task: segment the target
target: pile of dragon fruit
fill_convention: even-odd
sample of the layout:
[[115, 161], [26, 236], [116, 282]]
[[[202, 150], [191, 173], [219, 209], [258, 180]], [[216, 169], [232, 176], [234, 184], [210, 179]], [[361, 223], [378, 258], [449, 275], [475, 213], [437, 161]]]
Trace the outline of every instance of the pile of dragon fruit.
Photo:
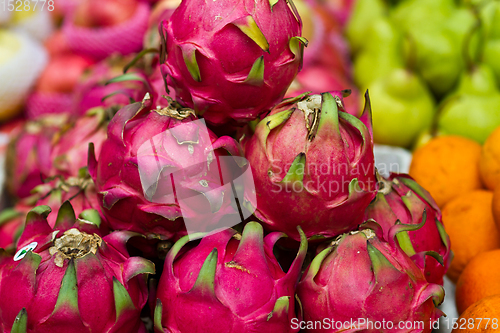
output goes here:
[[[443, 278], [452, 258], [449, 239], [441, 222], [441, 213], [430, 194], [406, 174], [393, 174], [384, 179], [375, 168], [370, 99], [366, 91], [364, 108], [358, 107], [346, 68], [341, 88], [332, 84], [327, 70], [346, 61], [341, 49], [336, 47], [332, 24], [345, 25], [351, 1], [341, 9], [310, 1], [295, 5], [291, 0], [160, 1], [156, 4], [132, 1], [130, 17], [115, 26], [95, 28], [100, 7], [107, 1], [88, 0], [59, 2], [63, 24], [48, 50], [70, 49], [51, 58], [49, 66], [61, 66], [57, 59], [74, 57], [85, 71], [77, 72], [77, 82], [69, 91], [45, 89], [41, 81], [28, 98], [26, 107], [29, 119], [13, 130], [7, 153], [7, 187], [12, 205], [0, 214], [0, 332], [186, 333], [215, 332], [428, 332], [443, 313], [437, 308], [444, 300]], [[302, 34], [303, 22], [315, 31], [309, 41]], [[327, 17], [326, 24], [321, 24], [319, 16]]]

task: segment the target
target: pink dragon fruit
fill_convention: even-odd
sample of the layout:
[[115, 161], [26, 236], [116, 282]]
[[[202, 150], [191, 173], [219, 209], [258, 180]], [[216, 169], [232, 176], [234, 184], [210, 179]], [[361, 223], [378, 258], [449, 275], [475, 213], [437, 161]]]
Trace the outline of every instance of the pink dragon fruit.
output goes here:
[[[443, 277], [447, 270], [452, 259], [450, 248], [450, 240], [441, 221], [441, 211], [429, 193], [414, 181], [410, 176], [401, 174], [391, 174], [390, 179], [379, 178], [380, 188], [376, 198], [365, 211], [365, 220], [373, 219], [383, 228], [385, 241], [389, 239], [389, 232], [395, 224], [421, 226], [418, 230], [409, 231], [405, 233], [400, 233], [398, 239], [400, 245], [405, 251], [410, 256], [420, 265], [425, 268], [425, 275], [428, 281], [432, 283], [443, 284]], [[426, 256], [430, 253], [434, 256]]]
[[[51, 227], [55, 226], [57, 213], [62, 204], [66, 201], [70, 201], [72, 205], [76, 215], [84, 214], [96, 214], [98, 215], [86, 218], [98, 222], [102, 220], [102, 216], [97, 198], [97, 194], [92, 180], [88, 174], [77, 177], [64, 178], [58, 177], [51, 181], [37, 186], [33, 189], [30, 196], [21, 200], [12, 208], [4, 209], [0, 214], [0, 247], [8, 250], [15, 249], [15, 244], [21, 233], [23, 228], [27, 213], [36, 206], [43, 205], [49, 206], [54, 213], [47, 216], [47, 221]], [[102, 234], [109, 233], [104, 223], [99, 226]]]
[[110, 57], [98, 63], [86, 74], [75, 88], [74, 104], [76, 109], [74, 113], [81, 115], [91, 108], [98, 107], [110, 108], [111, 107], [121, 107], [127, 105], [132, 101], [140, 101], [147, 92], [151, 90], [147, 77], [143, 71], [133, 68], [127, 75], [123, 75], [123, 68], [128, 64], [131, 58], [129, 57], [114, 56], [116, 57]]
[[194, 0], [182, 2], [168, 21], [164, 21], [160, 33], [167, 39], [161, 43], [168, 56], [162, 67], [175, 91], [179, 103], [194, 109], [213, 125], [222, 125], [228, 123], [235, 125], [241, 125], [256, 118], [262, 113], [270, 109], [282, 99], [288, 87], [300, 69], [302, 61], [303, 45], [308, 42], [300, 36], [302, 24], [299, 15], [291, 1], [279, 0], [272, 1], [262, 0], [251, 0], [211, 1]]
[[52, 148], [50, 154], [50, 158], [52, 165], [48, 175], [53, 176], [60, 175], [64, 177], [79, 177], [81, 168], [87, 167], [87, 156], [89, 143], [93, 143], [95, 151], [99, 153], [103, 143], [106, 139], [107, 135], [107, 126], [112, 115], [108, 114], [106, 110], [102, 108], [94, 108], [89, 110], [82, 116], [73, 121], [67, 126], [63, 127], [52, 139]]
[[23, 128], [10, 142], [8, 147], [6, 159], [7, 187], [10, 193], [16, 197], [21, 198], [29, 196], [32, 189], [36, 186], [42, 183], [44, 179], [48, 176], [51, 168], [51, 164], [50, 156], [52, 139], [55, 134], [68, 120], [67, 115], [46, 115], [35, 120], [26, 122]]
[[307, 249], [307, 240], [302, 232], [301, 243], [297, 256], [287, 273], [283, 272], [273, 253], [274, 244], [285, 234], [277, 232], [270, 234], [264, 238], [262, 226], [256, 222], [249, 222], [245, 227], [241, 236], [230, 229], [203, 238], [197, 247], [184, 248], [189, 238], [183, 238], [177, 242], [167, 256], [157, 292], [157, 303], [154, 320], [156, 332], [183, 333], [213, 332], [220, 333], [239, 332], [243, 333], [258, 332], [264, 333], [279, 332], [298, 332], [298, 329], [290, 329], [291, 319], [298, 319], [295, 313], [295, 290]]
[[102, 238], [95, 233], [96, 228], [92, 225], [91, 221], [76, 219], [70, 204], [66, 202], [59, 210], [55, 231], [47, 224], [46, 217], [51, 210], [46, 206], [38, 206], [28, 213], [25, 229], [18, 243], [18, 251], [14, 257], [3, 258], [0, 272], [0, 332], [45, 333], [115, 332], [126, 333], [147, 332], [140, 318], [140, 313], [147, 300], [146, 275], [154, 273], [154, 265], [145, 259], [138, 257], [129, 257], [125, 247], [125, 242], [131, 235], [125, 232], [115, 232]]
[[[169, 239], [175, 236], [183, 236], [189, 231], [205, 231], [220, 224], [224, 224], [226, 219], [234, 217], [239, 211], [234, 203], [230, 187], [222, 186], [221, 173], [224, 180], [230, 179], [226, 172], [233, 171], [221, 161], [221, 157], [229, 152], [232, 156], [240, 156], [241, 150], [237, 142], [229, 137], [218, 138], [204, 126], [201, 120], [197, 120], [193, 110], [180, 108], [174, 101], [169, 107], [152, 109], [146, 106], [147, 100], [142, 103], [131, 104], [119, 110], [108, 126], [108, 138], [103, 146], [97, 163], [92, 153], [89, 163], [89, 170], [95, 182], [102, 211], [112, 229], [135, 231], [149, 236], [154, 235]], [[189, 220], [194, 229], [184, 223]]]
[[363, 221], [364, 211], [375, 196], [377, 187], [374, 166], [373, 143], [371, 131], [371, 114], [368, 96], [364, 112], [360, 119], [344, 112], [342, 99], [327, 92], [321, 95], [302, 95], [292, 99], [285, 100], [271, 111], [270, 115], [262, 120], [257, 126], [254, 135], [245, 145], [245, 153], [252, 169], [257, 194], [256, 203], [249, 198], [244, 204], [256, 208], [255, 215], [271, 229], [282, 231], [295, 240], [300, 239], [295, 227], [300, 225], [308, 238], [315, 236], [332, 237], [357, 228]]
[[[296, 290], [304, 309], [304, 321], [291, 324], [306, 329], [307, 332], [398, 332], [402, 333], [413, 332], [431, 332], [431, 326], [443, 313], [436, 307], [444, 300], [444, 290], [440, 285], [427, 282], [421, 269], [393, 241], [388, 243], [379, 240], [383, 230], [372, 222], [373, 229], [368, 228], [339, 236], [332, 244], [316, 256], [304, 274]], [[323, 325], [313, 324], [317, 321]]]

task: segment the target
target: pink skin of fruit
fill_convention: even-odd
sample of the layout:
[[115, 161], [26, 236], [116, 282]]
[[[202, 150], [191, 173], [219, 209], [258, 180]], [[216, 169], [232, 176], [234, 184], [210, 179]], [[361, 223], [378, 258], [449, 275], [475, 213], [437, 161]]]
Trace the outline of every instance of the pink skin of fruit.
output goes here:
[[365, 211], [365, 220], [373, 219], [381, 226], [384, 232], [384, 239], [388, 240], [390, 230], [397, 223], [414, 226], [413, 230], [408, 232], [408, 238], [398, 238], [401, 246], [405, 251], [417, 264], [425, 269], [425, 275], [428, 281], [432, 283], [443, 284], [443, 277], [447, 270], [453, 257], [450, 248], [450, 240], [442, 224], [441, 211], [429, 193], [419, 185], [408, 175], [392, 173], [388, 179], [379, 178], [381, 185], [376, 198]]
[[[121, 232], [114, 232], [102, 238], [92, 233], [96, 230], [96, 225], [76, 219], [70, 204], [66, 202], [59, 210], [55, 231], [47, 224], [46, 217], [50, 210], [47, 206], [38, 206], [28, 213], [26, 227], [19, 241], [16, 256], [3, 258], [0, 270], [0, 332], [50, 333], [72, 332], [77, 333], [104, 332], [109, 333], [128, 333], [146, 332], [140, 317], [140, 313], [147, 300], [146, 274], [154, 274], [154, 265], [145, 259], [138, 257], [129, 257], [124, 244], [132, 235]], [[36, 246], [22, 256], [24, 246], [36, 243]], [[66, 245], [69, 253], [80, 253], [80, 255], [61, 255]], [[73, 243], [68, 242], [68, 238], [73, 238]]]
[[87, 111], [84, 115], [77, 118], [70, 125], [58, 132], [52, 142], [53, 144], [49, 159], [53, 162], [49, 175], [53, 176], [60, 175], [64, 177], [78, 177], [80, 174], [80, 169], [87, 166], [89, 143], [93, 143], [95, 152], [100, 153], [102, 145], [107, 137], [108, 116], [103, 108], [95, 108]]
[[168, 75], [168, 83], [174, 88], [179, 104], [192, 108], [214, 126], [228, 124], [241, 126], [269, 110], [282, 99], [288, 87], [301, 68], [303, 45], [306, 41], [300, 37], [302, 24], [293, 4], [284, 0], [274, 1], [272, 9], [269, 0], [252, 0], [210, 1], [195, 0], [182, 2], [170, 18], [160, 26], [160, 32], [166, 40], [162, 43], [168, 57], [162, 67], [163, 74]]
[[[326, 317], [331, 327], [309, 327], [306, 332], [360, 332], [373, 333], [382, 331], [381, 325], [385, 323], [384, 331], [398, 333], [431, 333], [430, 325], [443, 314], [437, 307], [444, 300], [444, 290], [440, 285], [427, 282], [422, 271], [393, 241], [389, 243], [381, 241], [382, 231], [378, 225], [371, 223], [373, 228], [342, 235], [315, 257], [301, 279], [297, 291], [304, 309], [304, 325], [312, 321], [322, 321]], [[398, 327], [400, 322], [413, 324], [422, 321], [426, 327], [402, 328]], [[372, 326], [368, 326], [368, 320]]]
[[123, 67], [127, 64], [127, 60], [123, 58], [109, 58], [96, 64], [83, 78], [75, 88], [74, 99], [75, 109], [75, 114], [82, 115], [90, 109], [96, 107], [120, 107], [129, 104], [131, 100], [138, 101], [142, 100], [147, 92], [150, 91], [149, 82], [145, 74], [138, 70], [131, 69], [127, 72], [130, 80], [109, 83], [109, 81], [123, 75]]
[[348, 113], [356, 116], [360, 116], [360, 99], [359, 92], [353, 83], [342, 77], [342, 74], [336, 73], [326, 66], [318, 65], [313, 65], [306, 67], [297, 75], [285, 96], [285, 98], [289, 98], [294, 97], [303, 93], [310, 92], [313, 94], [318, 94], [327, 91], [340, 97], [343, 97], [337, 93], [348, 88], [352, 91], [349, 97], [344, 99], [345, 108]]
[[248, 222], [241, 236], [231, 229], [204, 237], [197, 247], [187, 243], [187, 237], [178, 241], [166, 257], [164, 269], [157, 289], [157, 303], [155, 313], [155, 332], [184, 333], [226, 333], [235, 332], [248, 333], [255, 332], [268, 333], [283, 332], [290, 333], [299, 331], [290, 327], [291, 319], [298, 319], [295, 312], [295, 289], [307, 250], [307, 240], [302, 232], [300, 248], [295, 259], [287, 273], [283, 272], [273, 253], [274, 244], [285, 234], [276, 232], [263, 237], [263, 228], [258, 222]]
[[[308, 238], [315, 236], [333, 237], [348, 231], [355, 230], [363, 221], [363, 213], [376, 194], [377, 181], [375, 177], [370, 105], [368, 98], [363, 115], [359, 119], [343, 111], [342, 98], [325, 93], [321, 95], [301, 96], [284, 101], [273, 109], [268, 117], [264, 118], [257, 126], [253, 137], [248, 140], [245, 146], [245, 154], [252, 168], [257, 196], [256, 203], [249, 199], [247, 204], [256, 208], [255, 214], [269, 229], [282, 231], [295, 240], [300, 240], [296, 228], [299, 224]], [[308, 116], [307, 124], [305, 118], [306, 112]]]
[[7, 186], [11, 194], [19, 198], [24, 198], [30, 195], [30, 191], [35, 187], [43, 182], [49, 175], [52, 163], [50, 157], [52, 147], [51, 143], [53, 137], [62, 126], [68, 120], [67, 115], [60, 114], [55, 117], [51, 115], [46, 115], [37, 119], [26, 122], [20, 132], [15, 135], [9, 143], [6, 160]]

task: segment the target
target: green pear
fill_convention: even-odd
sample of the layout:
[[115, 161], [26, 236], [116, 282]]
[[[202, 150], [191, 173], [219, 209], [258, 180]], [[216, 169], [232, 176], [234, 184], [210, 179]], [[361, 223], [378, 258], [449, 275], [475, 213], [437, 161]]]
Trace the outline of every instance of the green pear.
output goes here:
[[2, 46], [0, 49], [0, 66], [6, 63], [14, 57], [20, 51], [21, 47], [21, 43], [16, 35], [12, 33], [7, 30], [0, 28], [0, 45]]
[[379, 18], [385, 16], [388, 9], [386, 3], [382, 0], [356, 0], [350, 19], [346, 27], [345, 34], [350, 44], [353, 54], [357, 53], [362, 49], [363, 49], [366, 42], [366, 33], [372, 24], [374, 22]]
[[404, 67], [404, 63], [402, 54], [403, 46], [403, 40], [401, 34], [387, 18], [379, 18], [366, 32], [366, 38], [367, 42], [365, 47], [353, 61], [353, 73], [354, 81], [361, 90], [365, 90], [369, 86], [371, 82], [387, 75], [395, 69]]
[[391, 10], [390, 16], [394, 23], [403, 31], [407, 31], [416, 26], [420, 26], [430, 24], [441, 23], [451, 16], [453, 11], [456, 7], [455, 0], [405, 0], [401, 2]]
[[461, 76], [459, 84], [456, 91], [451, 95], [467, 95], [486, 96], [495, 94], [500, 93], [497, 88], [494, 73], [488, 65], [484, 64], [474, 65], [469, 71], [467, 71]]
[[376, 143], [399, 146], [409, 148], [421, 132], [430, 128], [433, 118], [435, 110], [435, 102], [430, 92], [422, 79], [410, 71], [403, 69], [395, 69], [390, 74], [371, 83], [369, 87], [373, 115], [374, 133], [374, 139]]
[[456, 92], [444, 100], [440, 108], [441, 112], [438, 121], [438, 128], [442, 133], [460, 135], [475, 140], [481, 144], [484, 142], [494, 129], [500, 126], [500, 92], [496, 86], [494, 75], [491, 69], [486, 64], [473, 66], [471, 70], [465, 71], [460, 80], [459, 86]]
[[500, 86], [500, 39], [494, 39], [492, 40], [488, 40], [485, 44], [483, 50], [482, 59], [484, 63], [490, 66], [496, 78], [497, 85]]
[[464, 63], [462, 58], [460, 44], [455, 40], [451, 34], [435, 24], [414, 26], [409, 33], [409, 37], [415, 51], [409, 48], [409, 52], [415, 52], [416, 61], [415, 68], [436, 95], [441, 96], [450, 91], [456, 84], [460, 74], [464, 67]]
[[[461, 73], [465, 67], [464, 53], [465, 42], [472, 50], [474, 46], [477, 50], [477, 41], [469, 41], [468, 36], [474, 32], [474, 26], [476, 19], [471, 11], [464, 8], [452, 10], [449, 17], [440, 22], [429, 21], [420, 23], [409, 28], [408, 33], [409, 39], [413, 47], [407, 50], [411, 53], [415, 53], [415, 69], [427, 83], [435, 95], [441, 97], [448, 93], [456, 86]], [[407, 54], [406, 57], [412, 56]]]

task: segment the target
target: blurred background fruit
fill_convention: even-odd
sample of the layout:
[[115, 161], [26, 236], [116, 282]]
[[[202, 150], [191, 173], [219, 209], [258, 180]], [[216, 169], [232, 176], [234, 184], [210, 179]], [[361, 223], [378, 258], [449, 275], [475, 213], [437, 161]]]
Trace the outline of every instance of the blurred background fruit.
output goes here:
[[[374, 138], [376, 143], [412, 148], [418, 142], [420, 133], [427, 132], [431, 135], [456, 134], [475, 140], [481, 144], [494, 129], [500, 125], [500, 113], [496, 112], [500, 106], [499, 90], [500, 84], [500, 16], [499, 3], [495, 0], [476, 2], [459, 2], [451, 0], [409, 0], [395, 1], [373, 0], [358, 0], [354, 4], [350, 18], [345, 27], [345, 35], [350, 45], [353, 59], [353, 78], [360, 91], [377, 89], [373, 95]], [[403, 70], [409, 73], [405, 82], [389, 78], [395, 70]], [[397, 84], [408, 88], [412, 93], [398, 94]], [[383, 96], [399, 96], [389, 103]]]
[[0, 67], [0, 121], [5, 121], [15, 116], [21, 112], [24, 104], [24, 100], [38, 76], [44, 68], [48, 59], [46, 50], [34, 39], [20, 32], [0, 28]]

